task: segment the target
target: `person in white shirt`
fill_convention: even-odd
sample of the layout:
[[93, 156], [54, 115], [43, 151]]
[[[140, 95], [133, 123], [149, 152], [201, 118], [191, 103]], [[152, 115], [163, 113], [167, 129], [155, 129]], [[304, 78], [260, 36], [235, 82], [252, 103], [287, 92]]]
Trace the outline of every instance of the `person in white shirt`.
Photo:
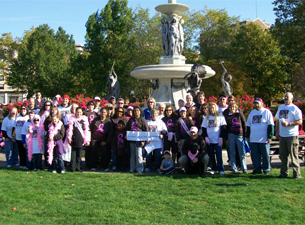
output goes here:
[[18, 160], [18, 151], [17, 144], [15, 140], [15, 138], [12, 133], [15, 120], [15, 119], [17, 115], [17, 108], [13, 107], [10, 111], [8, 116], [4, 118], [1, 128], [2, 134], [5, 139], [5, 154], [6, 156], [7, 168], [11, 168], [12, 165], [17, 165], [15, 166], [19, 167]]
[[228, 108], [227, 101], [227, 96], [226, 98], [225, 94], [221, 93], [219, 96], [218, 107], [218, 111], [220, 114], [224, 114], [222, 113]]
[[149, 131], [152, 132], [158, 132], [159, 134], [159, 140], [148, 142], [150, 141], [147, 141], [147, 145], [153, 145], [154, 149], [146, 155], [146, 167], [145, 171], [150, 173], [151, 169], [151, 156], [153, 151], [154, 153], [157, 164], [156, 166], [158, 170], [160, 168], [162, 156], [161, 153], [163, 146], [163, 138], [167, 133], [167, 128], [165, 123], [160, 119], [158, 119], [159, 111], [155, 109], [152, 109], [151, 112], [152, 116], [152, 120], [147, 120]]
[[255, 98], [253, 103], [255, 108], [250, 113], [247, 120], [247, 129], [246, 136], [250, 145], [251, 153], [251, 157], [253, 164], [253, 174], [261, 173], [261, 170], [263, 170], [263, 173], [267, 175], [270, 173], [270, 155], [269, 157], [270, 149], [270, 145], [274, 132], [274, 122], [272, 114], [270, 110], [263, 107], [263, 101], [260, 97]]
[[158, 107], [159, 111], [158, 119], [160, 119], [161, 120], [164, 116], [165, 111], [166, 107], [165, 103], [160, 103]]
[[[207, 145], [210, 159], [211, 159], [212, 169], [211, 173], [212, 175], [218, 170], [221, 175], [224, 175], [224, 167], [222, 157], [222, 150], [223, 140], [225, 135], [226, 121], [223, 115], [218, 112], [218, 107], [215, 102], [214, 104], [213, 102], [209, 104], [209, 110], [208, 114], [204, 119], [201, 126], [202, 128], [202, 137], [206, 139], [205, 140]], [[216, 166], [215, 155], [216, 155], [217, 160], [217, 164]]]
[[276, 135], [280, 140], [280, 148], [279, 152], [281, 161], [282, 161], [281, 168], [281, 174], [277, 177], [284, 178], [288, 177], [288, 170], [289, 164], [288, 157], [290, 154], [293, 171], [293, 177], [296, 179], [301, 179], [300, 166], [298, 159], [298, 148], [299, 144], [298, 135], [298, 126], [302, 124], [302, 112], [297, 106], [293, 104], [293, 95], [291, 92], [287, 92], [284, 98], [285, 104], [279, 107], [275, 117], [277, 118], [276, 125]]
[[25, 149], [22, 143], [22, 128], [24, 124], [28, 121], [29, 117], [27, 114], [28, 114], [28, 110], [26, 105], [22, 105], [20, 111], [20, 113], [16, 118], [14, 122], [14, 127], [15, 137], [18, 149], [20, 162], [20, 169], [27, 169], [26, 159], [27, 161], [26, 147]]

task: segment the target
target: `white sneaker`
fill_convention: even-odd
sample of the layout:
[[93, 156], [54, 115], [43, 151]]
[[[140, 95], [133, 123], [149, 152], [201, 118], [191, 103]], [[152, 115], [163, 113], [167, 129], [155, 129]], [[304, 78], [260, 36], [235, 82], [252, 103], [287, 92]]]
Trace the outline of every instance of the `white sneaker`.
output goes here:
[[11, 168], [11, 165], [7, 165], [7, 168]]
[[114, 166], [113, 165], [112, 170], [116, 170], [116, 166]]
[[106, 172], [110, 171], [109, 170], [109, 168], [107, 168], [103, 171]]
[[219, 171], [220, 175], [225, 175], [224, 171], [220, 171], [220, 173]]
[[145, 168], [145, 172], [149, 173], [151, 170], [149, 168]]
[[25, 166], [24, 165], [23, 170], [27, 170], [29, 169]]
[[37, 171], [36, 167], [34, 170], [33, 168], [33, 171]]
[[19, 167], [21, 165], [18, 163], [14, 166]]
[[213, 171], [212, 169], [210, 172], [211, 175], [214, 175], [215, 173], [214, 169]]
[[52, 173], [56, 174], [57, 173], [56, 170], [53, 170]]
[[20, 166], [19, 169], [24, 169], [24, 167], [22, 166]]
[[91, 171], [95, 172], [96, 170], [96, 168], [91, 168]]
[[39, 169], [37, 169], [37, 172], [41, 170]]
[[65, 170], [62, 170], [61, 173], [64, 174], [65, 172]]

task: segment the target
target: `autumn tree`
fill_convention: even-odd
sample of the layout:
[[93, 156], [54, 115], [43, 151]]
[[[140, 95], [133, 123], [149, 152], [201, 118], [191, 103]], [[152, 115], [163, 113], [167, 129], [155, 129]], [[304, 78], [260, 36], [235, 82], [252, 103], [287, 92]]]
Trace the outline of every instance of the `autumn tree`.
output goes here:
[[72, 81], [73, 75], [69, 72], [71, 67], [71, 60], [77, 56], [77, 52], [75, 48], [75, 43], [71, 35], [68, 35], [60, 26], [56, 34], [46, 23], [36, 28], [34, 32], [30, 34], [25, 43], [19, 46], [17, 59], [13, 59], [11, 69], [11, 73], [7, 78], [7, 83], [12, 86], [23, 90], [27, 89], [29, 96], [38, 91], [40, 91], [42, 95], [52, 97], [57, 94], [69, 93], [70, 89], [73, 84]]
[[232, 47], [231, 51], [234, 52], [234, 62], [242, 68], [246, 75], [251, 81], [251, 85], [254, 95], [263, 98], [265, 102], [272, 100], [277, 94], [285, 92], [286, 85], [289, 81], [289, 78], [286, 66], [289, 61], [286, 57], [281, 55], [280, 48], [278, 47], [278, 43], [267, 30], [263, 30], [254, 23], [250, 23], [249, 25], [241, 26], [235, 39], [232, 43]]

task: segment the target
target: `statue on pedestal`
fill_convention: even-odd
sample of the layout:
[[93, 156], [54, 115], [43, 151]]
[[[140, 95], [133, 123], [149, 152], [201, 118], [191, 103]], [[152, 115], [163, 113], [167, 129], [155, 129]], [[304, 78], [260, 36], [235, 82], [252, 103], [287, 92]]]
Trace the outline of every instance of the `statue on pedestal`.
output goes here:
[[191, 89], [186, 92], [189, 93], [193, 96], [194, 99], [197, 95], [199, 91], [200, 93], [200, 87], [202, 83], [202, 79], [200, 79], [205, 77], [207, 72], [203, 66], [199, 64], [194, 64], [191, 69], [191, 72], [185, 75], [184, 79], [187, 79], [190, 87], [190, 88]]
[[233, 90], [229, 83], [232, 81], [232, 77], [229, 73], [225, 78], [225, 73], [226, 75], [227, 71], [223, 64], [224, 62], [225, 61], [221, 61], [220, 63], [222, 66], [224, 70], [222, 74], [221, 79], [222, 84], [223, 92], [226, 96], [230, 96], [233, 95]]
[[114, 70], [114, 67], [115, 61], [112, 66], [110, 74], [108, 76], [108, 80], [107, 89], [108, 93], [104, 98], [105, 100], [109, 100], [113, 95], [116, 99], [119, 97], [120, 91], [120, 87], [117, 75]]

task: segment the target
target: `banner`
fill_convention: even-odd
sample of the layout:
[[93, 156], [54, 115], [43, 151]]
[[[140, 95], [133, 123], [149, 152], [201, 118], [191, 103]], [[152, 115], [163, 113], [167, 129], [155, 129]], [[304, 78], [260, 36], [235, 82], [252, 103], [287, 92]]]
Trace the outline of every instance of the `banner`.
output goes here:
[[137, 131], [127, 131], [127, 140], [130, 141], [158, 141], [160, 140], [159, 135], [160, 135], [159, 132], [155, 132]]

